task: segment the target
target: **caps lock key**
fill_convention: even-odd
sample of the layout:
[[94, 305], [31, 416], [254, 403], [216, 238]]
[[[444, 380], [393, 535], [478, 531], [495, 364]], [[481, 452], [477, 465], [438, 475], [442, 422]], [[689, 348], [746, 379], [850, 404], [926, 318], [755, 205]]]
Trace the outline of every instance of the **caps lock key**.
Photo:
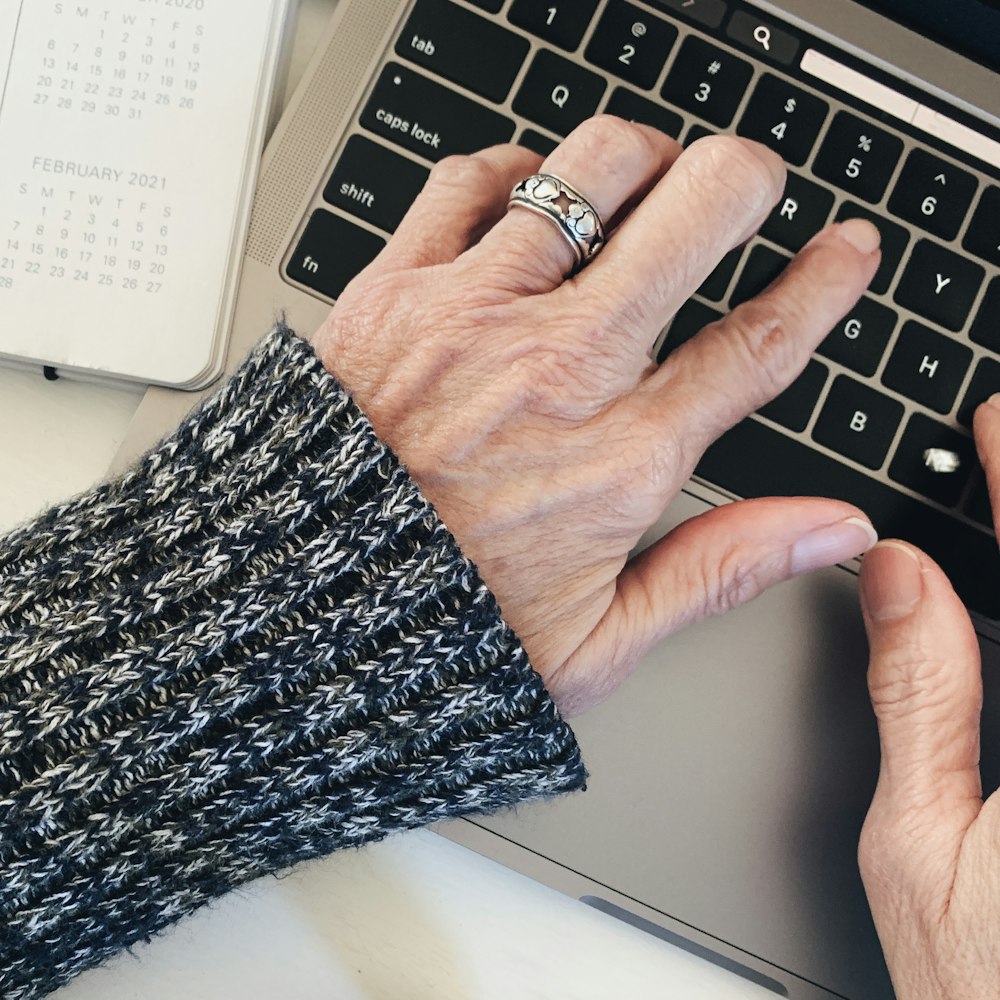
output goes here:
[[454, 154], [469, 154], [490, 146], [507, 142], [513, 137], [515, 126], [512, 120], [397, 63], [389, 63], [385, 67], [361, 116], [362, 127], [434, 162]]

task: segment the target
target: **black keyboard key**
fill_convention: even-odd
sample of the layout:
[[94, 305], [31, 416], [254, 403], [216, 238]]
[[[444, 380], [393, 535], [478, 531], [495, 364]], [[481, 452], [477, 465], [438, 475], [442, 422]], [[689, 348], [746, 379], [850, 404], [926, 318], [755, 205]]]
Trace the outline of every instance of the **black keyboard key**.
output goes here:
[[811, 359], [803, 372], [790, 387], [772, 401], [758, 411], [761, 415], [795, 432], [800, 432], [805, 430], [827, 381], [828, 369], [818, 361]]
[[810, 495], [836, 498], [856, 505], [870, 517], [880, 536], [904, 538], [923, 549], [942, 566], [965, 603], [974, 611], [995, 619], [1000, 617], [1000, 552], [989, 535], [834, 459], [752, 418], [734, 427], [709, 448], [697, 469], [698, 476], [737, 496], [749, 498]]
[[690, 36], [684, 41], [664, 84], [662, 95], [669, 102], [723, 128], [729, 126], [749, 84], [753, 73], [751, 64], [695, 36]]
[[971, 340], [984, 346], [1000, 355], [1000, 275], [992, 280], [987, 289], [970, 331]]
[[598, 4], [598, 0], [515, 0], [508, 15], [511, 22], [542, 39], [568, 51], [573, 51], [578, 47], [590, 23]]
[[965, 506], [966, 515], [987, 527], [993, 530], [994, 524], [991, 502], [984, 473], [978, 473]]
[[672, 352], [692, 338], [707, 326], [722, 319], [723, 314], [695, 300], [689, 300], [679, 310], [673, 320], [657, 355], [657, 362], [661, 364]]
[[612, 114], [627, 120], [651, 126], [674, 138], [678, 138], [683, 127], [683, 118], [661, 105], [638, 95], [626, 88], [618, 87], [613, 93], [605, 109], [607, 113]]
[[339, 297], [348, 284], [377, 257], [385, 245], [385, 240], [345, 219], [323, 210], [317, 210], [312, 216], [286, 268], [287, 277], [333, 300]]
[[959, 331], [965, 324], [985, 276], [985, 269], [964, 257], [925, 239], [916, 244], [898, 285], [895, 295], [896, 302], [953, 331]]
[[606, 88], [605, 79], [550, 51], [541, 50], [535, 56], [513, 103], [515, 112], [564, 137], [595, 112]]
[[640, 87], [648, 89], [655, 85], [678, 36], [678, 31], [674, 26], [623, 0], [611, 0], [599, 21], [585, 54], [590, 62]]
[[763, 225], [760, 235], [792, 251], [798, 251], [827, 223], [835, 201], [833, 193], [826, 188], [812, 182], [795, 173], [788, 172], [784, 195]]
[[387, 63], [361, 116], [361, 123], [365, 128], [433, 161], [455, 154], [466, 154], [509, 141], [514, 134], [514, 121], [397, 63]]
[[943, 239], [950, 240], [956, 236], [965, 218], [975, 193], [978, 182], [973, 175], [921, 149], [915, 149], [909, 154], [888, 204], [889, 210], [895, 215], [926, 230]]
[[503, 5], [504, 0], [467, 0], [472, 4], [491, 13], [498, 13]]
[[698, 123], [694, 123], [688, 131], [683, 143], [685, 147], [690, 145], [700, 139], [718, 134]]
[[772, 74], [765, 74], [758, 84], [737, 128], [738, 134], [762, 143], [779, 153], [789, 163], [800, 167], [807, 161], [830, 108], [826, 102]]
[[1000, 268], [1000, 187], [991, 186], [986, 188], [974, 213], [963, 243], [965, 249]]
[[504, 101], [529, 51], [528, 40], [448, 0], [418, 0], [396, 44], [397, 54], [494, 102]]
[[889, 476], [897, 482], [945, 506], [953, 506], [957, 504], [970, 477], [978, 465], [974, 444], [970, 438], [939, 422], [920, 414], [914, 414], [909, 421], [889, 467]]
[[881, 200], [903, 150], [902, 140], [870, 123], [842, 110], [835, 117], [814, 162], [813, 171], [819, 177], [837, 185], [849, 193], [865, 201], [876, 203]]
[[801, 47], [801, 42], [799, 38], [770, 21], [744, 10], [737, 10], [731, 19], [727, 29], [727, 35], [755, 55], [778, 63], [785, 66], [792, 66]]
[[957, 414], [958, 421], [968, 427], [972, 427], [975, 410], [988, 399], [995, 394], [1000, 392], [1000, 363], [990, 358], [984, 358], [979, 361]]
[[861, 375], [872, 376], [877, 370], [899, 318], [893, 310], [865, 295], [841, 321], [818, 348], [818, 353], [851, 369]]
[[349, 139], [325, 189], [324, 198], [328, 202], [383, 230], [393, 233], [427, 181], [429, 171], [424, 167], [405, 158], [362, 136], [356, 135]]
[[728, 8], [724, 0], [650, 0], [651, 5], [658, 7], [666, 11], [680, 14], [696, 23], [712, 29], [719, 28], [723, 21]]
[[557, 141], [533, 129], [525, 129], [518, 140], [518, 144], [527, 148], [535, 152], [544, 157], [550, 155], [558, 145]]
[[881, 379], [885, 385], [903, 395], [940, 413], [949, 413], [972, 361], [973, 353], [969, 348], [953, 339], [938, 333], [914, 321], [904, 324]]
[[730, 299], [730, 306], [734, 308], [763, 292], [769, 285], [777, 279], [787, 266], [791, 258], [762, 245], [754, 245], [739, 278], [735, 289]]
[[743, 247], [737, 247], [725, 256], [699, 288], [698, 293], [711, 300], [721, 302], [725, 298], [743, 253]]
[[836, 377], [813, 431], [815, 440], [840, 454], [872, 469], [877, 469], [883, 464], [904, 413], [902, 404], [847, 376]]
[[861, 206], [851, 202], [845, 202], [838, 211], [835, 221], [844, 221], [851, 218], [861, 218], [872, 222], [880, 231], [882, 238], [880, 266], [869, 287], [874, 293], [881, 294], [887, 292], [898, 268], [909, 242], [909, 233], [905, 228], [882, 217]]

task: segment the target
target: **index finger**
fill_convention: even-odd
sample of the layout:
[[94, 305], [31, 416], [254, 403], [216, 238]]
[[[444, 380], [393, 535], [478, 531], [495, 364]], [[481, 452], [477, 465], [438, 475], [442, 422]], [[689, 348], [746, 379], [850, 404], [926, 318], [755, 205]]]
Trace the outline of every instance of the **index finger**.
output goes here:
[[984, 469], [993, 513], [994, 527], [1000, 537], [1000, 462], [1000, 392], [979, 406], [975, 413], [973, 426], [976, 445], [980, 460]]

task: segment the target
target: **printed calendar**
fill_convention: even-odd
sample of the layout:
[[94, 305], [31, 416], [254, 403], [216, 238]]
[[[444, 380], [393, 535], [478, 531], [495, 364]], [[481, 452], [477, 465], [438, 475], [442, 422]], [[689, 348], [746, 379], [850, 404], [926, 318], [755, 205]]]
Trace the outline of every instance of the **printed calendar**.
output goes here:
[[257, 163], [288, 5], [287, 0], [4, 0], [0, 5], [0, 320], [0, 356], [74, 371], [189, 387], [200, 385], [218, 372]]

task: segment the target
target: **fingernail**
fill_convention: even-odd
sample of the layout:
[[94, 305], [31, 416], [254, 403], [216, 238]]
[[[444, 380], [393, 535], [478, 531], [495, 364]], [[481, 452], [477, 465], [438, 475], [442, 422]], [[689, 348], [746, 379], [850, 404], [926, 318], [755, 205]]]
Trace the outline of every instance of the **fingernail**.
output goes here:
[[996, 393], [988, 397], [985, 401], [983, 405], [986, 405], [994, 409], [1000, 410], [1000, 393]]
[[852, 559], [871, 549], [879, 539], [873, 527], [861, 518], [852, 517], [836, 524], [824, 527], [802, 537], [793, 545], [791, 557], [791, 569], [795, 576]]
[[865, 555], [865, 566], [862, 576], [861, 593], [867, 615], [873, 620], [882, 622], [900, 619], [912, 613], [922, 597], [923, 587], [920, 562], [913, 550], [897, 541], [881, 542]]
[[881, 235], [876, 226], [864, 219], [854, 218], [839, 224], [835, 231], [838, 236], [849, 243], [862, 253], [869, 255], [878, 250], [881, 244]]

